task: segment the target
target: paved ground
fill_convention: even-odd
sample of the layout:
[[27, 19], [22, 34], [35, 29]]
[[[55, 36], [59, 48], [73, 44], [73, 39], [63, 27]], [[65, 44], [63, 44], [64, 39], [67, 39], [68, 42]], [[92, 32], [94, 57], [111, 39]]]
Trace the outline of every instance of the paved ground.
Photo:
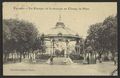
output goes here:
[[33, 64], [21, 63], [11, 64], [7, 64], [3, 65], [3, 74], [6, 75], [110, 75], [113, 70], [117, 68], [117, 66], [113, 65], [113, 62], [106, 62], [102, 63], [100, 65], [100, 63], [88, 65], [77, 64], [67, 65], [56, 65], [40, 64]]

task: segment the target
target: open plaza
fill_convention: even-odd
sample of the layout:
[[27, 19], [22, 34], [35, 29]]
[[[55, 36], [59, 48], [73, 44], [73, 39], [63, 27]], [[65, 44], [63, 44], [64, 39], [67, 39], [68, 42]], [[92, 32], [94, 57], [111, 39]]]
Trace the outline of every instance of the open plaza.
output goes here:
[[[103, 76], [111, 76], [113, 71], [118, 68], [117, 67], [117, 66], [112, 63], [114, 62], [102, 62], [104, 63], [91, 64], [87, 65], [79, 64], [74, 63], [76, 64], [66, 65], [57, 65], [41, 64], [33, 64], [23, 63], [7, 64], [3, 66], [3, 70], [4, 72], [3, 74], [7, 76], [8, 75], [28, 75], [28, 74], [32, 76], [40, 76], [45, 75], [43, 76], [51, 75], [49, 76], [54, 75], [52, 76], [58, 75], [56, 76], [63, 75], [75, 76], [76, 75], [80, 76], [89, 75], [87, 76], [91, 75], [98, 76], [98, 75]], [[114, 74], [117, 75], [117, 73]]]

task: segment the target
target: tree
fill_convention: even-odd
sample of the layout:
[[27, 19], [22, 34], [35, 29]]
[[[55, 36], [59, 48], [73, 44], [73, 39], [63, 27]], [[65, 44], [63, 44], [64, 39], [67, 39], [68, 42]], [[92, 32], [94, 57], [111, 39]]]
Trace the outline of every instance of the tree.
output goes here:
[[[9, 26], [5, 24], [7, 23], [3, 22], [3, 27], [4, 25], [3, 30], [3, 43], [4, 55], [4, 60], [6, 63], [8, 55], [8, 54], [10, 51], [11, 50], [10, 47], [9, 43], [11, 38], [11, 33], [8, 27]], [[4, 21], [4, 20], [3, 19], [3, 21]]]
[[89, 36], [88, 34], [87, 39], [88, 40], [90, 41], [87, 43], [87, 45], [92, 47], [93, 52], [95, 52], [96, 51], [99, 55], [100, 59], [102, 55], [102, 52], [103, 54], [105, 43], [104, 45], [103, 34], [105, 34], [101, 32], [103, 32], [102, 23], [98, 23], [91, 25], [89, 30], [88, 31]]
[[87, 40], [88, 40], [91, 42], [87, 44], [93, 47], [91, 48], [98, 53], [100, 58], [101, 58], [101, 55], [106, 52], [110, 52], [108, 51], [112, 52], [113, 56], [114, 54], [117, 50], [117, 18], [112, 16], [110, 16], [106, 18], [102, 23], [98, 23], [91, 25], [88, 31], [88, 35], [86, 39]]
[[[5, 34], [6, 29], [5, 28], [7, 25], [8, 29], [9, 30], [10, 30], [11, 37], [8, 44], [7, 44], [6, 37], [5, 35], [4, 37], [4, 41], [5, 39], [4, 44], [5, 45], [9, 45], [8, 46], [8, 47], [12, 46], [13, 47], [13, 49], [9, 48], [11, 49], [9, 50], [15, 50], [20, 53], [20, 61], [21, 63], [22, 54], [23, 56], [25, 52], [28, 52], [29, 53], [31, 49], [34, 49], [32, 48], [36, 38], [37, 38], [38, 33], [37, 28], [36, 29], [34, 24], [33, 26], [33, 24], [23, 20], [11, 19], [5, 19], [3, 22], [3, 26], [4, 32]], [[6, 47], [7, 46], [5, 46], [4, 50], [7, 50]], [[13, 46], [11, 45], [15, 45]]]
[[106, 47], [107, 50], [111, 51], [114, 56], [115, 51], [116, 53], [117, 51], [117, 17], [110, 16], [106, 18], [103, 23], [103, 26], [106, 26], [106, 29], [104, 29], [104, 34], [105, 32], [104, 37], [105, 37], [107, 41], [106, 40], [106, 44], [108, 44]]

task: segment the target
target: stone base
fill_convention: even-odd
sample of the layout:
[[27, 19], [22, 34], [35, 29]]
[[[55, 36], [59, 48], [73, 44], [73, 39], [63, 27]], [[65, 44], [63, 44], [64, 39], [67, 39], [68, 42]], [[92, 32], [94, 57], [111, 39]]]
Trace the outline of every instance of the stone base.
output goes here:
[[[53, 60], [53, 64], [62, 65], [73, 64], [73, 61], [68, 57], [69, 58], [61, 57], [54, 57]], [[50, 64], [51, 64], [50, 61], [50, 59], [49, 58], [47, 62], [45, 63]]]

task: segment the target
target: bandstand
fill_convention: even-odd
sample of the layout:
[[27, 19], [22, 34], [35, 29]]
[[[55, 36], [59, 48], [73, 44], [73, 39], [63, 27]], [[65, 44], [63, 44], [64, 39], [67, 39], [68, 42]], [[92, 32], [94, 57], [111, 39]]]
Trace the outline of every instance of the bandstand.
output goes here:
[[[78, 42], [80, 38], [79, 35], [75, 35], [77, 34], [73, 32], [70, 28], [66, 27], [64, 23], [60, 20], [56, 23], [55, 27], [54, 27], [47, 31], [48, 33], [49, 34], [44, 34], [44, 36], [43, 37], [45, 41], [49, 41], [51, 46], [51, 52], [50, 53], [52, 57], [53, 55], [54, 59], [54, 63], [59, 62], [65, 64], [69, 64], [73, 63], [71, 59], [69, 57], [69, 49], [68, 51], [69, 47], [70, 46], [68, 46], [71, 41]], [[55, 46], [58, 46], [61, 48], [63, 49], [59, 51], [62, 52], [62, 56], [57, 56], [55, 50], [56, 52], [57, 47]], [[64, 43], [61, 45], [59, 46], [60, 45], [57, 43]], [[49, 63], [50, 63], [50, 59], [46, 62]]]

